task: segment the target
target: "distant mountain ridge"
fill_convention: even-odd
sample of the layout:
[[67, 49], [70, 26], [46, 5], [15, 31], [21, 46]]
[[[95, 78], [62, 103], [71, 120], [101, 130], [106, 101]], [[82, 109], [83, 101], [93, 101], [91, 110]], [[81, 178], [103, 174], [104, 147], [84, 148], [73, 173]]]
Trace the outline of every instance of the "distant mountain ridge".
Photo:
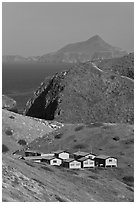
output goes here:
[[118, 57], [124, 56], [128, 53], [120, 48], [119, 48], [112, 46], [104, 41], [100, 36], [96, 35], [92, 37], [85, 41], [69, 44], [65, 46], [56, 52], [47, 54], [40, 57], [39, 60], [41, 62], [61, 62], [70, 63], [85, 62], [89, 60], [100, 59], [104, 59]]
[[30, 62], [34, 62], [55, 63], [70, 63], [85, 62], [89, 60], [103, 59], [107, 59], [117, 57], [121, 57], [128, 54], [128, 53], [120, 48], [116, 47], [113, 46], [104, 41], [100, 36], [96, 35], [92, 37], [85, 41], [69, 44], [67, 45], [55, 52], [50, 53], [40, 56], [24, 57], [17, 55], [13, 55], [3, 56], [2, 61], [3, 63]]

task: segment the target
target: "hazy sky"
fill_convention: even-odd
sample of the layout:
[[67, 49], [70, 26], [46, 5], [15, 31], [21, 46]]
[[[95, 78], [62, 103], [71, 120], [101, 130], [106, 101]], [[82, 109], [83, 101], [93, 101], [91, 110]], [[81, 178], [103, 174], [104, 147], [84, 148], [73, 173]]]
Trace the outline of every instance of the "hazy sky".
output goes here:
[[53, 2], [49, 3], [45, 2], [39, 3], [30, 2], [28, 3], [24, 2], [20, 3], [12, 2], [2, 3], [2, 54], [5, 55], [12, 54], [26, 56], [33, 56], [42, 55], [49, 52], [55, 51], [59, 49], [65, 45], [69, 43], [81, 41], [86, 40], [96, 34], [100, 35], [104, 40], [112, 45], [120, 47], [128, 51], [133, 51], [134, 41], [134, 10], [132, 2], [128, 3], [120, 3], [116, 2], [112, 3], [95, 3], [91, 2], [85, 3], [80, 2], [75, 3], [71, 2], [65, 3], [59, 3]]

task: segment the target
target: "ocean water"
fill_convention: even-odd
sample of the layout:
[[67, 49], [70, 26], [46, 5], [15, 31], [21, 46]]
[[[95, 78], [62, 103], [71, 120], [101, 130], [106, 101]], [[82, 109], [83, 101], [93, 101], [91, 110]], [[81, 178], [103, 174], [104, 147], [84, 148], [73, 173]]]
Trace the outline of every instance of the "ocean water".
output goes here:
[[37, 64], [26, 63], [28, 64], [3, 64], [2, 67], [2, 93], [6, 95], [11, 97], [17, 101], [17, 103], [19, 111], [22, 111], [24, 108], [26, 103], [33, 94], [33, 93], [44, 79], [49, 76], [53, 76], [55, 73], [60, 72], [69, 68], [71, 66], [67, 64], [41, 64], [35, 63]]

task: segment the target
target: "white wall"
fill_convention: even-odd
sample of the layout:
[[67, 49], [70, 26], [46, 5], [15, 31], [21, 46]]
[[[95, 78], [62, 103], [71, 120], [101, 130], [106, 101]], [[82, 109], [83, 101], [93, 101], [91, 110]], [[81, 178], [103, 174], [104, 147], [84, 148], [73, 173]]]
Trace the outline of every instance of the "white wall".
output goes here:
[[[113, 157], [106, 159], [106, 166], [108, 166], [112, 165], [117, 166], [117, 159], [115, 158], [111, 158]], [[111, 161], [110, 162], [110, 160], [111, 160]]]
[[89, 158], [94, 159], [96, 156], [92, 154], [90, 154], [84, 157], [88, 158], [91, 157]]
[[52, 153], [46, 154], [42, 153], [41, 156], [54, 156], [54, 154]]
[[75, 161], [69, 163], [69, 168], [73, 169], [77, 169], [81, 168], [81, 162]]
[[55, 165], [60, 166], [62, 164], [62, 160], [57, 158], [53, 158], [55, 159], [50, 160], [50, 165]]
[[95, 162], [93, 160], [87, 159], [89, 160], [85, 160], [83, 163], [83, 167], [94, 167], [95, 166]]
[[69, 159], [69, 153], [67, 153], [63, 152], [59, 154], [59, 158], [64, 159]]

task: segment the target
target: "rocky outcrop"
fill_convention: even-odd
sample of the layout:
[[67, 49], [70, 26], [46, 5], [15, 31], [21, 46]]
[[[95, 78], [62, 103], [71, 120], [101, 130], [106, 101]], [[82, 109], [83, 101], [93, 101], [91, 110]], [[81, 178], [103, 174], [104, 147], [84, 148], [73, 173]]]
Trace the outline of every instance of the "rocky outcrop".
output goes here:
[[6, 109], [13, 112], [18, 112], [17, 108], [17, 104], [15, 100], [5, 95], [2, 95], [2, 108], [5, 109]]
[[85, 122], [83, 123], [100, 122], [133, 123], [133, 80], [121, 76], [112, 72], [105, 72], [101, 70], [96, 66], [89, 62], [87, 63], [77, 64], [72, 68], [67, 71], [62, 72], [53, 76], [50, 80], [43, 82], [34, 94], [32, 98], [27, 102], [26, 107], [24, 113], [25, 115], [44, 119], [48, 120], [52, 120], [54, 119], [61, 122], [72, 123]]

